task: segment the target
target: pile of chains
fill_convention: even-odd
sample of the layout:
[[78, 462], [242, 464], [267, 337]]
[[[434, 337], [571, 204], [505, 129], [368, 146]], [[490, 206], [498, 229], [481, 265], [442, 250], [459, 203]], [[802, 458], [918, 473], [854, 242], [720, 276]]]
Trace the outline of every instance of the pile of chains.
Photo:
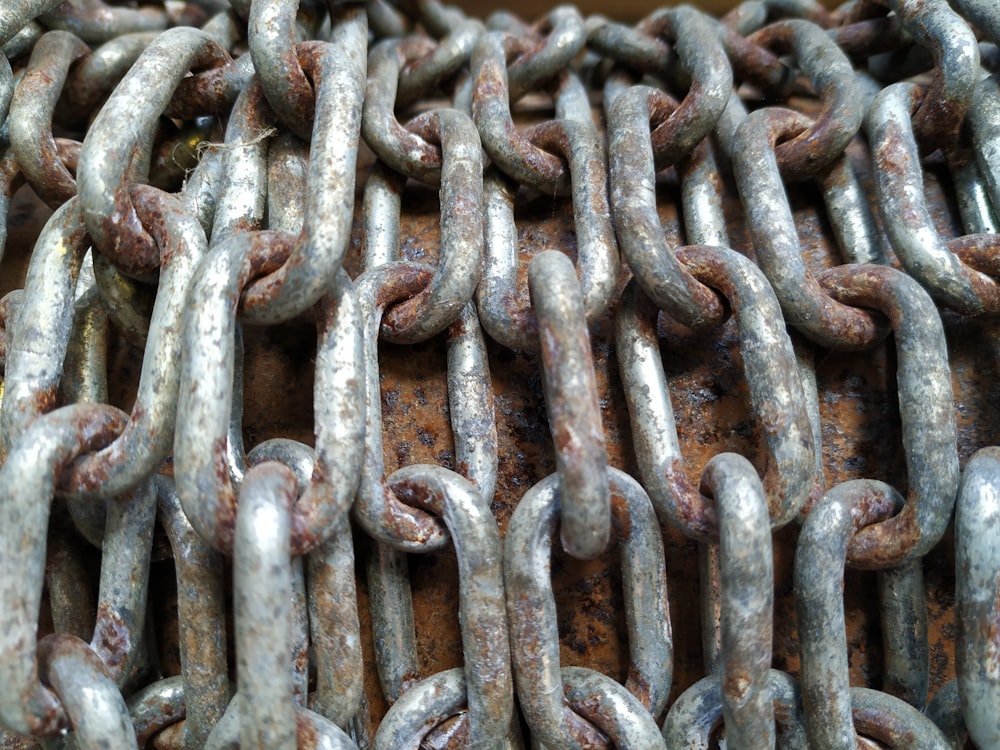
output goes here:
[[[0, 251], [15, 190], [25, 183], [53, 212], [35, 242], [23, 287], [0, 300], [0, 745], [12, 748], [520, 748], [727, 748], [1000, 747], [1000, 448], [983, 446], [960, 467], [952, 377], [943, 321], [1000, 313], [1000, 11], [989, 0], [854, 0], [831, 12], [812, 0], [749, 0], [719, 20], [690, 7], [662, 8], [632, 26], [561, 5], [532, 24], [504, 12], [482, 21], [433, 0], [172, 0], [140, 6], [103, 0], [3, 0], [0, 16]], [[820, 401], [814, 358], [887, 346], [895, 375], [906, 484], [865, 477], [826, 486]], [[695, 479], [677, 428], [664, 361], [674, 340], [705, 341], [724, 324], [735, 328], [757, 452], [714, 454]], [[315, 329], [312, 445], [283, 436], [243, 449], [243, 329], [294, 325]], [[384, 427], [380, 355], [435, 339], [447, 341], [447, 405], [455, 450], [439, 461], [386, 469], [394, 438]], [[591, 561], [616, 545], [622, 569], [627, 675], [562, 664], [552, 556]], [[491, 507], [502, 472], [490, 352], [535, 352], [556, 470], [516, 496], [504, 535]], [[460, 641], [454, 670], [421, 673], [407, 557], [452, 547], [457, 558]], [[844, 568], [877, 571], [885, 664], [881, 690], [851, 685], [844, 601]], [[944, 541], [955, 546], [955, 679], [930, 696], [924, 558]], [[774, 667], [774, 532], [795, 524], [794, 598], [799, 662], [795, 675]], [[148, 592], [155, 537], [165, 539], [176, 575], [179, 670], [161, 669]], [[618, 368], [610, 397], [627, 403], [633, 454], [623, 467], [611, 466], [592, 347], [602, 326]], [[568, 196], [574, 229], [529, 253], [515, 219], [527, 196]], [[789, 195], [817, 190], [843, 263], [817, 263], [804, 251]], [[673, 533], [697, 542], [701, 602], [669, 611], [665, 541]], [[674, 694], [673, 620], [701, 619], [706, 676]], [[109, 341], [116, 338], [144, 351], [130, 414], [108, 403]], [[402, 204], [420, 183], [439, 192], [440, 248], [401, 233]], [[924, 168], [945, 166], [964, 234], [946, 237], [927, 199]], [[88, 569], [70, 538], [86, 540], [100, 577], [93, 612], [80, 605]], [[668, 202], [682, 214], [680, 238], [663, 226]], [[365, 675], [375, 673], [386, 712], [375, 711]], [[359, 614], [359, 582], [371, 614]]]

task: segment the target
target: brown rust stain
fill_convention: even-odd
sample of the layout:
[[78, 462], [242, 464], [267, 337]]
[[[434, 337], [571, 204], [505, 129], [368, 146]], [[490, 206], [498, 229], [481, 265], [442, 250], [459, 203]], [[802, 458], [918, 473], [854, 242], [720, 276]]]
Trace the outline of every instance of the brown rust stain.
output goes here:
[[106, 602], [101, 602], [98, 606], [97, 618], [92, 646], [97, 654], [103, 661], [110, 674], [117, 676], [130, 655], [132, 648], [132, 629], [119, 613]]
[[[906, 473], [896, 429], [895, 353], [884, 344], [864, 353], [816, 351], [827, 485], [851, 478], [876, 476], [898, 486]], [[725, 448], [756, 456], [754, 435], [746, 430], [745, 389], [738, 363], [732, 322], [707, 337], [660, 339], [685, 463], [694, 477], [711, 457]], [[380, 356], [383, 379], [387, 470], [401, 464], [395, 449], [406, 444], [405, 463], [425, 462], [454, 467], [454, 447], [448, 419], [444, 365], [445, 339], [441, 336], [412, 347], [382, 346]], [[501, 454], [497, 493], [492, 507], [502, 533], [526, 489], [555, 469], [542, 398], [537, 353], [510, 351], [489, 340], [487, 345], [496, 394], [497, 427]], [[311, 442], [312, 369], [307, 363], [316, 343], [294, 326], [247, 329], [245, 430], [249, 445], [279, 434]], [[613, 552], [592, 563], [571, 562], [555, 552], [552, 570], [560, 611], [563, 664], [583, 664], [623, 680], [629, 668], [617, 562]], [[1000, 400], [989, 374], [995, 372], [996, 323], [945, 314], [959, 423], [959, 454], [963, 461], [980, 446], [1000, 443], [1000, 425], [988, 415], [1000, 414]], [[421, 674], [461, 665], [457, 611], [457, 566], [450, 549], [410, 559]], [[704, 674], [696, 602], [698, 598], [696, 544], [673, 529], [664, 529], [675, 658], [671, 700]], [[954, 549], [949, 537], [925, 558], [932, 660], [931, 695], [954, 674]], [[852, 684], [881, 685], [881, 652], [874, 573], [847, 571], [845, 589]], [[797, 529], [791, 525], [775, 534], [775, 667], [798, 673], [798, 655], [791, 581]], [[636, 474], [628, 416], [613, 354], [594, 358], [610, 464]], [[573, 233], [567, 203], [536, 195], [519, 207], [519, 240], [525, 258]], [[31, 221], [12, 221], [0, 282], [0, 294], [21, 284], [33, 241], [48, 211], [23, 190], [15, 199], [12, 216], [31, 215]], [[807, 189], [791, 196], [796, 220], [811, 227], [802, 242], [811, 262], [837, 262], [829, 227], [816, 214]], [[127, 404], [133, 397], [141, 353], [113, 333], [109, 354], [112, 403]], [[358, 594], [367, 699], [376, 724], [387, 708], [376, 679], [363, 566], [358, 566]], [[940, 231], [954, 237], [957, 219], [938, 181], [947, 179], [940, 168], [925, 170], [929, 206]], [[173, 576], [166, 560], [151, 581], [150, 602], [166, 601], [157, 611], [158, 641], [177, 624], [168, 615]], [[730, 185], [724, 198], [734, 249], [752, 256], [751, 245]], [[406, 211], [402, 235], [437, 238], [437, 212]], [[680, 236], [681, 221], [675, 204], [661, 199], [659, 210], [667, 232]], [[361, 246], [361, 222], [356, 220], [351, 259]], [[359, 559], [369, 546], [361, 533], [355, 535]], [[165, 660], [172, 674], [179, 668], [175, 658]], [[364, 169], [372, 157], [366, 152], [359, 161]]]

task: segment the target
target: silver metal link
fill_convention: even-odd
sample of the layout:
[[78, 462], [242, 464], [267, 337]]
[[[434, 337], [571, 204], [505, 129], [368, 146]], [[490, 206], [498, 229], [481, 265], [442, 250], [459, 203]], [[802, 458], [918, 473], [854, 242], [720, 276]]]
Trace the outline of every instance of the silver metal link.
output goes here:
[[752, 113], [736, 131], [732, 147], [733, 169], [747, 216], [758, 262], [774, 289], [789, 323], [822, 346], [837, 348], [862, 348], [871, 345], [883, 335], [876, 319], [868, 312], [837, 303], [823, 292], [803, 261], [794, 221], [779, 171], [773, 144], [780, 138], [808, 126], [809, 120], [799, 114], [776, 108], [768, 108]]
[[719, 515], [720, 561], [720, 620], [722, 705], [728, 747], [774, 746], [774, 722], [769, 673], [771, 658], [773, 596], [773, 564], [770, 539], [770, 526], [763, 487], [751, 464], [743, 457], [732, 454], [720, 454], [712, 459], [705, 469], [701, 483], [715, 499]]
[[[711, 675], [698, 681], [677, 698], [663, 724], [662, 733], [668, 747], [687, 747], [698, 750], [707, 750], [711, 745], [712, 736], [723, 721], [723, 704], [721, 683], [717, 676]], [[800, 689], [799, 685], [789, 674], [771, 669], [768, 674], [769, 691], [773, 697], [778, 746], [792, 750], [806, 750], [809, 746], [806, 736]], [[761, 746], [769, 746], [764, 736]]]
[[[485, 500], [470, 482], [445, 468], [414, 465], [400, 469], [386, 479], [389, 488], [403, 501], [423, 507], [440, 515], [447, 525], [457, 555], [459, 568], [459, 616], [463, 624], [463, 651], [469, 743], [473, 747], [498, 747], [510, 730], [513, 710], [513, 692], [504, 600], [504, 581], [499, 533]], [[434, 692], [431, 687], [417, 682], [402, 694]], [[375, 738], [375, 748], [393, 746], [380, 729]], [[425, 728], [434, 728], [429, 719], [434, 713], [424, 719]], [[394, 716], [392, 707], [386, 717]]]
[[129, 698], [126, 705], [139, 747], [144, 747], [150, 738], [161, 730], [185, 718], [185, 697], [182, 678], [175, 676], [156, 681]]
[[[562, 696], [565, 673], [559, 666], [556, 606], [549, 579], [550, 535], [560, 521], [562, 491], [556, 474], [535, 485], [520, 501], [508, 529], [504, 553], [504, 571], [516, 685], [521, 708], [534, 736], [550, 748], [572, 747], [593, 739], [595, 731], [565, 704], [574, 705], [573, 695]], [[609, 688], [605, 682], [592, 688], [618, 695], [622, 724], [643, 726], [646, 720], [660, 715], [666, 700], [672, 665], [672, 638], [667, 610], [665, 573], [661, 541], [649, 497], [634, 479], [614, 469], [608, 471], [613, 492], [624, 501], [613, 506], [619, 527], [630, 530], [622, 540], [623, 575], [631, 661], [626, 689], [634, 698], [622, 699], [623, 692]], [[603, 719], [584, 715], [606, 731], [605, 719], [616, 720], [613, 711]], [[634, 699], [642, 708], [638, 717], [629, 706]]]
[[[155, 39], [117, 87], [110, 100], [100, 111], [89, 131], [81, 150], [78, 171], [80, 199], [87, 230], [98, 249], [107, 254], [125, 273], [139, 278], [148, 277], [158, 265], [155, 242], [136, 214], [129, 184], [148, 173], [154, 126], [184, 74], [196, 65], [218, 65], [228, 61], [228, 55], [208, 36], [194, 29], [178, 28], [164, 33]], [[150, 76], [158, 77], [159, 86], [149, 86]]]
[[720, 324], [723, 314], [722, 305], [712, 290], [697, 281], [677, 260], [674, 252], [668, 247], [656, 212], [654, 183], [655, 173], [653, 147], [649, 130], [650, 110], [657, 93], [654, 89], [633, 87], [615, 99], [608, 116], [610, 199], [615, 207], [616, 229], [624, 255], [646, 295], [678, 321], [695, 330], [703, 330]]
[[904, 700], [920, 710], [924, 710], [927, 704], [929, 675], [929, 659], [927, 609], [922, 561], [918, 560], [878, 572], [878, 591], [884, 654], [883, 690]]
[[[578, 271], [587, 325], [593, 324], [605, 315], [617, 286], [619, 259], [607, 198], [607, 180], [603, 152], [597, 144], [593, 126], [565, 120], [556, 120], [536, 126], [538, 133], [549, 132], [569, 161], [576, 234]], [[486, 258], [477, 293], [477, 304], [483, 328], [497, 341], [512, 348], [533, 349], [537, 347], [537, 319], [533, 312], [518, 304], [516, 271], [518, 256], [517, 231], [514, 222], [514, 200], [517, 188], [497, 171], [489, 170], [484, 180]]]
[[290, 750], [296, 747], [291, 663], [292, 647], [292, 604], [290, 594], [292, 575], [288, 553], [291, 543], [291, 506], [297, 493], [295, 476], [281, 464], [265, 463], [250, 469], [242, 483], [233, 545], [234, 597], [238, 690], [234, 700], [240, 704], [240, 747], [267, 747]]
[[923, 556], [942, 537], [952, 512], [959, 479], [959, 470], [956, 452], [955, 421], [943, 331], [940, 320], [927, 295], [914, 280], [893, 269], [876, 266], [848, 266], [826, 270], [819, 278], [825, 289], [840, 301], [883, 310], [893, 325], [899, 362], [897, 374], [900, 413], [908, 477], [907, 502], [902, 512], [886, 522], [860, 531], [853, 539], [849, 558], [853, 564], [871, 568], [886, 568]]
[[865, 480], [835, 486], [816, 504], [805, 523], [797, 545], [795, 569], [797, 620], [801, 634], [803, 699], [810, 746], [829, 748], [838, 747], [856, 747], [857, 740], [853, 723], [846, 648], [840, 644], [846, 639], [842, 599], [842, 577], [829, 576], [830, 570], [842, 570], [850, 535], [866, 525], [888, 517], [901, 505], [902, 498], [890, 487]]
[[135, 732], [127, 708], [117, 685], [105, 675], [105, 663], [92, 652], [84, 642], [71, 636], [52, 635], [39, 643], [39, 660], [44, 666], [43, 676], [64, 705], [72, 727], [76, 744], [82, 750], [93, 750], [113, 746], [123, 750], [138, 749]]
[[70, 33], [53, 31], [42, 36], [34, 46], [26, 73], [19, 82], [10, 103], [10, 137], [13, 153], [25, 178], [39, 196], [54, 209], [76, 194], [76, 182], [60, 157], [52, 129], [53, 112], [67, 76], [70, 66], [89, 54], [89, 49], [80, 39]]
[[[0, 557], [3, 598], [12, 605], [0, 610], [0, 676], [0, 717], [5, 725], [21, 733], [54, 734], [67, 725], [66, 710], [55, 693], [40, 681], [36, 657], [38, 612], [41, 602], [45, 558], [44, 549], [45, 532], [59, 471], [77, 455], [95, 444], [106, 442], [122, 429], [124, 415], [110, 408], [96, 405], [83, 405], [56, 411], [32, 424], [13, 444], [0, 473], [0, 488], [6, 500], [0, 507], [4, 529], [18, 529], [18, 535], [4, 534]], [[22, 553], [22, 544], [31, 554]]]
[[544, 251], [533, 258], [529, 270], [529, 287], [539, 326], [544, 391], [551, 432], [556, 448], [556, 465], [560, 486], [560, 532], [564, 549], [573, 556], [582, 559], [592, 559], [604, 550], [610, 538], [611, 521], [606, 448], [600, 416], [597, 390], [586, 330], [582, 294], [571, 262], [564, 254], [554, 251]]
[[243, 292], [242, 309], [244, 317], [251, 322], [272, 324], [293, 318], [314, 304], [337, 283], [339, 268], [349, 240], [352, 212], [355, 168], [360, 125], [365, 65], [363, 45], [367, 35], [367, 20], [362, 10], [347, 10], [344, 20], [336, 25], [330, 41], [316, 50], [316, 59], [312, 73], [317, 82], [315, 134], [311, 146], [304, 226], [286, 262], [277, 270], [258, 280]]
[[989, 634], [989, 623], [995, 619], [998, 559], [996, 544], [998, 513], [996, 491], [999, 469], [997, 449], [991, 447], [980, 451], [970, 458], [964, 472], [956, 506], [956, 621], [959, 629], [956, 640], [956, 653], [959, 695], [966, 726], [973, 741], [980, 747], [988, 747], [1000, 740], [1000, 725], [995, 709], [1000, 688], [995, 671], [996, 655]]
[[[215, 248], [200, 266], [188, 300], [197, 304], [199, 314], [190, 314], [185, 330], [185, 354], [181, 367], [181, 380], [175, 448], [178, 485], [185, 511], [197, 531], [215, 546], [230, 550], [235, 500], [228, 472], [218, 473], [218, 463], [224, 460], [233, 386], [233, 348], [236, 302], [251, 270], [241, 237], [237, 235]], [[323, 303], [317, 357], [321, 364], [316, 381], [316, 465], [312, 483], [294, 508], [292, 549], [299, 555], [327, 539], [354, 495], [363, 449], [364, 402], [360, 396], [363, 385], [361, 326], [352, 284], [342, 271], [339, 293]], [[210, 339], [215, 343], [209, 349], [202, 343]]]
[[52, 215], [39, 237], [25, 284], [25, 292], [13, 322], [13, 337], [9, 334], [6, 356], [3, 407], [0, 411], [0, 451], [6, 453], [35, 417], [53, 408], [72, 323], [75, 284], [85, 249], [86, 233], [79, 201], [73, 198]]
[[[34, 19], [60, 4], [61, 0], [15, 0], [4, 8], [4, 12], [0, 19], [0, 45], [7, 45], [11, 39]], [[10, 51], [4, 49], [5, 55], [11, 55]]]
[[896, 254], [903, 266], [939, 301], [966, 314], [982, 314], [997, 307], [997, 281], [962, 263], [939, 237], [922, 198], [922, 177], [911, 117], [921, 97], [921, 91], [911, 84], [895, 84], [881, 91], [869, 110], [867, 132], [872, 144], [873, 157], [884, 167], [876, 173], [876, 189], [881, 199], [879, 203], [882, 218]]
[[[780, 317], [773, 294], [757, 268], [732, 250], [697, 247], [690, 248], [688, 268], [711, 279], [732, 301], [740, 330], [744, 361], [753, 407], [761, 424], [770, 457], [763, 480], [773, 529], [792, 521], [804, 505], [812, 487], [814, 452], [811, 427], [790, 341], [777, 324]], [[691, 486], [685, 474], [666, 382], [655, 337], [655, 319], [649, 314], [648, 305], [634, 290], [625, 298], [617, 319], [616, 337], [620, 354], [619, 365], [632, 425], [639, 471], [662, 520], [699, 539], [713, 538], [718, 532], [717, 510]]]
[[198, 624], [202, 622], [223, 622], [225, 614], [222, 557], [197, 534], [183, 513], [179, 496], [172, 481], [161, 476], [157, 481], [160, 520], [169, 539], [175, 561], [178, 596], [179, 653], [185, 713], [182, 741], [185, 747], [196, 747], [204, 744], [212, 728], [222, 717], [230, 698], [230, 687], [225, 656], [226, 628], [221, 625], [206, 632]]

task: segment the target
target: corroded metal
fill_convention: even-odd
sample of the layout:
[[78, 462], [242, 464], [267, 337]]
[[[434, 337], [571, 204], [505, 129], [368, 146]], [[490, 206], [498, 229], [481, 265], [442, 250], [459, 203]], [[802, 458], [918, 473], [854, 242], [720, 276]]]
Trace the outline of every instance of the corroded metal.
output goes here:
[[632, 25], [561, 6], [530, 23], [509, 12], [480, 21], [435, 0], [340, 3], [202, 0], [134, 8], [92, 0], [13, 2], [0, 9], [0, 372], [0, 745], [15, 747], [74, 745], [129, 747], [710, 747], [721, 735], [730, 747], [940, 747], [995, 743], [997, 590], [994, 548], [997, 328], [996, 9], [978, 0], [866, 0], [827, 11], [812, 0], [751, 0], [718, 21], [693, 8], [660, 9]]

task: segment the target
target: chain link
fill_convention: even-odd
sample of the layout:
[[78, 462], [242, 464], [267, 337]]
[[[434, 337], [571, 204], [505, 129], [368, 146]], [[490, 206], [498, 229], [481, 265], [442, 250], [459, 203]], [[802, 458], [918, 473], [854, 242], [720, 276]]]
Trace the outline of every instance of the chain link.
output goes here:
[[[713, 748], [806, 748], [998, 746], [1000, 739], [998, 452], [993, 425], [969, 437], [956, 331], [993, 325], [1000, 306], [999, 11], [986, 0], [856, 0], [829, 11], [813, 0], [748, 0], [718, 20], [687, 6], [659, 9], [632, 25], [560, 5], [532, 23], [502, 11], [483, 21], [434, 0], [155, 2], [137, 7], [100, 0], [8, 0], [0, 10], [0, 720], [3, 747], [312, 748]], [[898, 468], [842, 457], [828, 365], [854, 350], [888, 365], [887, 434], [902, 444]], [[316, 335], [296, 367], [309, 376], [309, 427], [264, 435], [256, 428], [258, 371], [244, 372], [244, 342], [301, 338]], [[384, 360], [444, 351], [441, 450], [416, 456], [387, 419], [397, 411], [384, 382], [400, 374]], [[619, 566], [619, 671], [574, 644], [570, 574], [590, 597], [595, 574]], [[860, 686], [845, 628], [859, 571], [874, 571], [883, 666]], [[954, 682], [928, 642], [935, 573], [928, 564], [954, 547]], [[446, 611], [426, 613], [426, 567], [443, 560], [456, 569]], [[28, 248], [17, 215], [24, 184], [52, 213]], [[512, 418], [506, 387], [526, 362], [535, 405]], [[712, 388], [750, 406], [741, 424], [726, 430]], [[682, 600], [679, 572], [697, 552], [699, 606]], [[407, 230], [410, 215], [432, 215], [439, 244]], [[548, 428], [552, 446], [536, 466], [521, 451]], [[135, 357], [135, 390], [124, 398], [114, 369]], [[688, 669], [691, 633], [701, 641], [701, 671]], [[177, 601], [160, 601], [162, 569], [172, 578]], [[818, 253], [813, 223], [837, 251]], [[699, 360], [712, 386], [693, 391]], [[298, 393], [268, 393], [291, 408]], [[457, 643], [441, 635], [457, 617]], [[448, 655], [427, 663], [428, 644]], [[795, 572], [782, 592], [781, 565]]]

